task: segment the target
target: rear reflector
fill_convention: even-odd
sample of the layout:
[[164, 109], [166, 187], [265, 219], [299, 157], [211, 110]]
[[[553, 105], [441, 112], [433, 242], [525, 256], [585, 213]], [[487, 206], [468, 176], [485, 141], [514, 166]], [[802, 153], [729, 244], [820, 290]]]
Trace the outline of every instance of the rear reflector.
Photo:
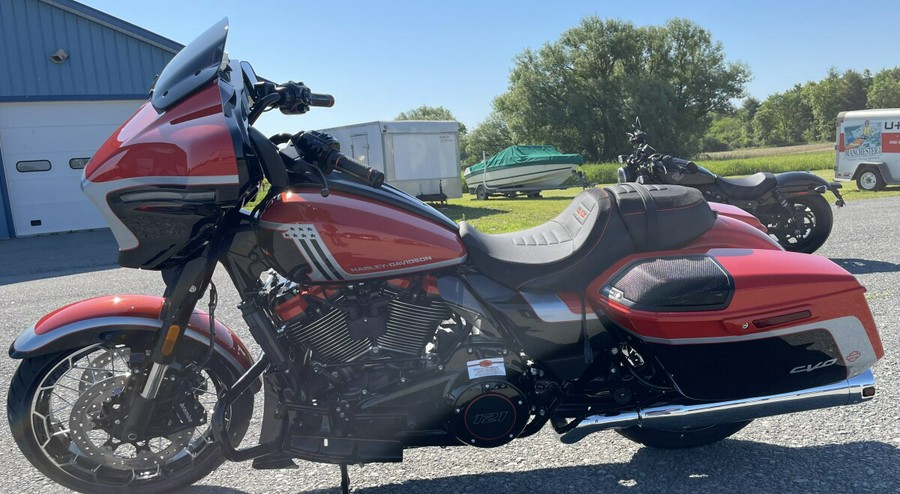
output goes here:
[[802, 311], [753, 321], [753, 323], [757, 328], [761, 329], [812, 317], [811, 312], [808, 310]]

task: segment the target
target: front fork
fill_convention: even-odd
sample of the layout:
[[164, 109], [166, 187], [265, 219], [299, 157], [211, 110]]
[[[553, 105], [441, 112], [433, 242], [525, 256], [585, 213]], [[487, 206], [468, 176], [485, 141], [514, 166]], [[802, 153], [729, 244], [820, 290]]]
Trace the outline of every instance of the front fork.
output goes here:
[[139, 392], [133, 394], [129, 399], [129, 413], [123, 423], [122, 438], [131, 441], [140, 440], [144, 438], [147, 427], [154, 412], [155, 404], [167, 372], [174, 362], [176, 345], [183, 335], [196, 305], [205, 292], [210, 282], [217, 258], [211, 254], [212, 241], [204, 250], [203, 254], [168, 273], [164, 273], [167, 287], [164, 296], [165, 300], [160, 315], [162, 326], [150, 355], [151, 364]]

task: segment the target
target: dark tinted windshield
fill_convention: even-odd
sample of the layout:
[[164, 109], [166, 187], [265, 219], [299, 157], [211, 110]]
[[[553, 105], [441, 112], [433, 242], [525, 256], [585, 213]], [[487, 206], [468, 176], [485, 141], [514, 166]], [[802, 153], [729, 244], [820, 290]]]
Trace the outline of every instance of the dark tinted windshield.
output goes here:
[[228, 29], [228, 19], [224, 18], [206, 31], [180, 51], [163, 70], [155, 84], [151, 98], [152, 105], [159, 111], [164, 111], [185, 97], [215, 78], [223, 60]]

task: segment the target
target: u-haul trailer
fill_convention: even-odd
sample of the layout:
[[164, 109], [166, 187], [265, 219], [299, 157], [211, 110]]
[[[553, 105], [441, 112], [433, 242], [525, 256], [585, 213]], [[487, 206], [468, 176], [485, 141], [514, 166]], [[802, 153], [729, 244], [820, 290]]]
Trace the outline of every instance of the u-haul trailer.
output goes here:
[[859, 190], [876, 191], [881, 190], [887, 185], [900, 185], [900, 108], [848, 111], [839, 113], [836, 118], [835, 179], [839, 181], [856, 180]]

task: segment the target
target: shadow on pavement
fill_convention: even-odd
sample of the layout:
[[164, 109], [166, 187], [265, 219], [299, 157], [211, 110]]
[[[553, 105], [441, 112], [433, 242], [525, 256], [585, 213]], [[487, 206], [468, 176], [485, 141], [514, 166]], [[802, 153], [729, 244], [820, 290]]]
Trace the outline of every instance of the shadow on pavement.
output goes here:
[[17, 238], [0, 241], [0, 285], [22, 282], [88, 272], [117, 268], [118, 246], [110, 230], [100, 230]]
[[850, 273], [855, 275], [860, 274], [894, 272], [900, 272], [900, 265], [888, 262], [874, 260], [858, 259], [846, 259], [832, 258], [831, 260], [842, 267]]
[[[826, 492], [890, 492], [900, 484], [900, 469], [894, 468], [900, 458], [897, 447], [879, 442], [864, 442], [793, 448], [740, 440], [726, 440], [710, 446], [684, 450], [658, 450], [642, 447], [627, 464], [596, 464], [545, 469], [450, 476], [425, 480], [421, 479], [372, 487], [353, 487], [353, 478], [362, 471], [357, 467], [350, 467], [351, 491], [358, 494], [390, 494], [488, 492], [555, 493], [617, 492], [624, 493], [770, 492], [789, 493]], [[184, 494], [242, 494], [246, 492], [225, 487], [199, 486], [185, 489]], [[299, 485], [295, 492], [310, 494], [338, 494], [340, 474], [334, 466], [334, 488], [305, 491]], [[512, 468], [528, 468], [527, 460]]]

